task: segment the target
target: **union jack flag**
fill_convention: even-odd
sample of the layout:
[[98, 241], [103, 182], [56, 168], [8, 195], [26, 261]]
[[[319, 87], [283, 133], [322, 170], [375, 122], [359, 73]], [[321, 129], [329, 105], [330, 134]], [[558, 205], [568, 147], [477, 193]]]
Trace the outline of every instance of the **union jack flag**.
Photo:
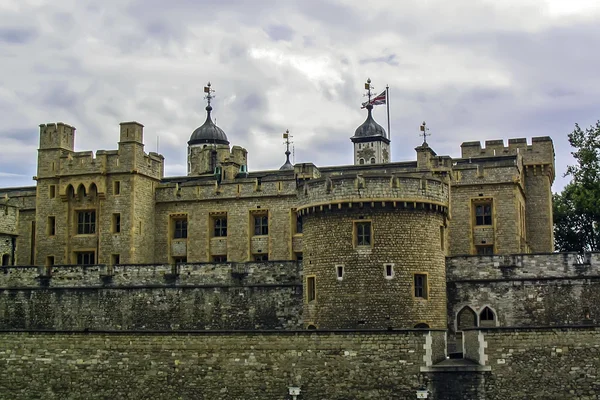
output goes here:
[[[370, 104], [373, 105], [381, 105], [386, 104], [386, 92], [385, 90], [380, 94], [372, 98]], [[368, 101], [363, 103], [361, 108], [365, 108], [369, 103]]]

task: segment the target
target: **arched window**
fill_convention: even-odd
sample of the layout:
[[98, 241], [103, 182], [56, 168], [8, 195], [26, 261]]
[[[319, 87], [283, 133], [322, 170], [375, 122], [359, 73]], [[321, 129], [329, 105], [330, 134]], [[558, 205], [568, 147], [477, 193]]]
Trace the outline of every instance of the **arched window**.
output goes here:
[[457, 316], [457, 329], [460, 331], [464, 329], [470, 328], [477, 327], [477, 314], [470, 307], [466, 306], [460, 310]]
[[80, 184], [77, 189], [77, 197], [80, 201], [81, 200], [86, 196], [86, 190], [84, 185], [82, 184]]
[[315, 325], [310, 324], [310, 325], [307, 326], [307, 329], [310, 330], [315, 330], [317, 329]]
[[69, 184], [66, 189], [66, 194], [68, 199], [73, 199], [75, 196], [75, 192], [73, 186]]
[[480, 313], [480, 322], [481, 326], [496, 326], [496, 318], [495, 314], [489, 307], [485, 307]]
[[362, 158], [359, 159], [359, 164], [361, 165], [365, 164], [365, 160]]
[[95, 183], [92, 183], [89, 188], [89, 196], [94, 197], [96, 196], [98, 191], [97, 187]]
[[372, 164], [375, 164], [375, 159], [373, 156], [370, 160], [371, 165]]
[[431, 327], [426, 323], [419, 323], [414, 326], [414, 328], [421, 329], [428, 329]]
[[8, 266], [10, 263], [10, 255], [8, 254], [3, 254], [2, 257], [2, 266]]

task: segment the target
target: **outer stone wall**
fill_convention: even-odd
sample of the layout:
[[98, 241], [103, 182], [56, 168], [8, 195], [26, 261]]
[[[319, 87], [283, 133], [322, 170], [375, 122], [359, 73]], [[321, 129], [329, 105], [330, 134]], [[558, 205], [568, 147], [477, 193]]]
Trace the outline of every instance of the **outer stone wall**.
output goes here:
[[300, 283], [300, 266], [297, 262], [269, 263], [180, 265], [175, 271], [170, 265], [104, 266], [56, 266], [51, 269], [40, 267], [4, 267], [0, 273], [0, 329], [38, 329], [61, 330], [79, 329], [104, 330], [129, 330], [250, 329], [299, 329], [302, 322], [302, 289]]
[[484, 391], [480, 391], [480, 399], [493, 400], [508, 399], [538, 399], [542, 400], [557, 399], [596, 399], [600, 390], [598, 375], [600, 368], [600, 327], [566, 327], [562, 328], [525, 328], [489, 329], [475, 330], [465, 331], [465, 342], [476, 342], [473, 346], [464, 346], [470, 348], [477, 349], [484, 354], [466, 354], [478, 363], [482, 359], [491, 369], [491, 375], [485, 375]]
[[447, 259], [448, 299], [448, 316], [450, 328], [455, 328], [457, 313], [466, 306], [471, 307], [478, 315], [484, 307], [489, 307], [496, 312], [497, 326], [533, 326], [600, 323], [600, 253], [588, 254], [584, 256], [570, 253], [531, 255], [453, 257]]
[[[279, 400], [288, 398], [288, 386], [300, 386], [302, 400], [345, 399], [414, 399], [419, 383], [419, 367], [425, 365], [426, 339], [429, 331], [367, 332], [302, 332], [207, 333], [203, 332], [184, 334], [154, 333], [102, 333], [80, 334], [58, 333], [0, 333], [0, 364], [4, 365], [0, 379], [0, 398], [21, 399], [87, 399], [128, 398], [229, 400], [234, 399]], [[430, 334], [443, 336], [443, 331]]]

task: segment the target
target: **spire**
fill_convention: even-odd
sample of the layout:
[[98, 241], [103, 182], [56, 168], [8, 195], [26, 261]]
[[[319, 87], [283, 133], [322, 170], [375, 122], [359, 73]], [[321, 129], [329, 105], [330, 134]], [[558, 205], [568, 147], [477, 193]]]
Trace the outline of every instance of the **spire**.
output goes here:
[[357, 128], [354, 135], [351, 139], [354, 143], [357, 140], [363, 140], [367, 138], [377, 138], [389, 144], [389, 140], [385, 131], [373, 118], [372, 114], [373, 104], [385, 104], [385, 101], [381, 102], [380, 96], [385, 95], [385, 92], [378, 96], [374, 97], [372, 92], [371, 79], [368, 78], [364, 86], [364, 87], [367, 92], [364, 96], [368, 97], [368, 101], [362, 104], [362, 108], [366, 108], [368, 112], [365, 122]]
[[286, 157], [286, 161], [282, 167], [280, 167], [280, 170], [290, 170], [294, 168], [291, 162], [290, 161], [289, 157], [291, 153], [289, 149], [291, 143], [290, 138], [294, 137], [290, 135], [289, 134], [289, 130], [285, 130], [287, 131], [282, 135], [285, 140], [284, 144], [286, 144], [286, 153], [285, 151]]
[[212, 112], [211, 100], [215, 97], [211, 94], [215, 92], [211, 87], [211, 83], [209, 82], [204, 88], [205, 98], [207, 101], [206, 112], [207, 110], [207, 116], [204, 124], [195, 130], [192, 134], [188, 145], [209, 144], [224, 144], [228, 146], [229, 142], [226, 135], [223, 130], [216, 126], [211, 119], [211, 110]]

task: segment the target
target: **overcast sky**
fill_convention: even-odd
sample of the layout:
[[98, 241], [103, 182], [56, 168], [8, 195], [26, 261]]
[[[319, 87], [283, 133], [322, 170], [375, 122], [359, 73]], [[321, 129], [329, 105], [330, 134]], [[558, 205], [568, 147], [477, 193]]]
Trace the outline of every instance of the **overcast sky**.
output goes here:
[[[554, 139], [557, 165], [555, 191], [569, 181], [562, 176], [571, 159], [567, 136], [576, 122], [587, 127], [600, 118], [600, 6], [593, 0], [439, 0], [294, 0], [105, 0], [101, 1], [63, 0], [0, 0], [0, 187], [32, 185], [36, 169], [39, 124], [60, 121], [76, 126], [76, 151], [117, 148], [119, 122], [135, 120], [144, 124], [146, 151], [156, 151], [159, 136], [159, 152], [165, 156], [166, 176], [186, 175], [186, 148], [191, 132], [205, 121], [203, 86], [210, 79], [216, 92], [213, 115], [232, 143], [248, 149], [250, 170], [278, 169], [285, 161], [282, 133], [289, 128], [295, 143], [295, 162], [314, 162], [317, 166], [352, 164], [352, 145], [349, 138], [366, 117], [361, 107], [365, 78], [370, 77], [377, 93], [389, 85], [393, 161], [415, 160], [414, 148], [420, 144], [418, 126], [425, 119], [432, 133], [429, 143], [439, 155], [460, 156], [460, 142], [550, 135]], [[373, 115], [382, 126], [387, 126], [385, 106], [378, 106]]]

